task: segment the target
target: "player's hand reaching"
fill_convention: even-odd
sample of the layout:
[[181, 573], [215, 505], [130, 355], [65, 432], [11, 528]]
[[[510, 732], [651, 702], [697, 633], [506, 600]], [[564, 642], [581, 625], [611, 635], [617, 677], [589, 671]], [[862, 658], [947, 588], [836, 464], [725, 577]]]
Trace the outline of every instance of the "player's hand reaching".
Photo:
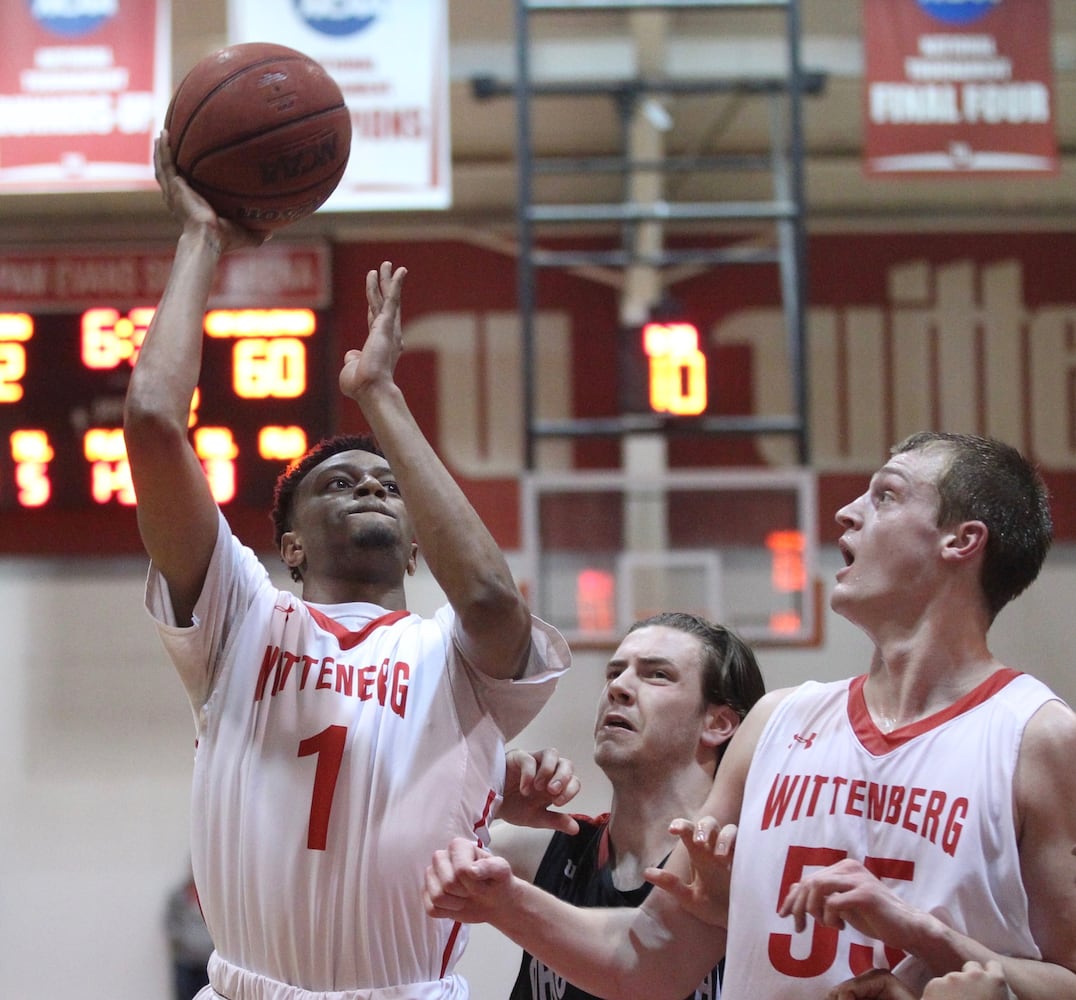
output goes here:
[[825, 1000], [916, 1000], [916, 995], [912, 992], [887, 969], [874, 969], [839, 984], [827, 994]]
[[845, 859], [836, 864], [817, 870], [791, 886], [778, 911], [781, 916], [791, 916], [797, 933], [806, 929], [808, 915], [824, 926], [841, 928], [848, 924], [868, 937], [884, 942], [887, 946], [913, 952], [909, 938], [922, 914], [912, 909], [895, 893], [859, 862]]
[[973, 961], [966, 962], [960, 972], [953, 972], [930, 981], [924, 990], [922, 1000], [1015, 1000], [1015, 996], [1008, 985], [1000, 962], [992, 960], [983, 964]]
[[426, 911], [431, 917], [449, 919], [465, 923], [485, 922], [498, 909], [511, 906], [512, 883], [516, 880], [509, 863], [480, 848], [471, 840], [464, 838], [454, 838], [446, 849], [436, 851], [426, 873], [423, 900]]
[[568, 813], [557, 811], [556, 807], [562, 807], [576, 796], [580, 788], [580, 781], [574, 773], [572, 762], [550, 747], [534, 753], [511, 749], [506, 755], [506, 774], [503, 800], [496, 817], [517, 826], [557, 830], [574, 836], [579, 830], [578, 822]]
[[357, 401], [365, 391], [378, 386], [393, 385], [395, 366], [403, 350], [401, 307], [402, 289], [407, 272], [405, 267], [394, 268], [391, 262], [385, 261], [378, 270], [369, 270], [366, 280], [369, 332], [361, 349], [347, 350], [338, 383], [344, 395]]
[[[974, 961], [967, 961], [961, 970], [930, 980], [922, 994], [922, 1000], [1016, 1000], [1008, 986], [1000, 963], [992, 960], [984, 965]], [[827, 994], [826, 1000], [916, 1000], [916, 995], [888, 970], [875, 969], [842, 983]]]
[[672, 895], [683, 909], [702, 922], [721, 927], [727, 927], [729, 880], [737, 827], [731, 824], [721, 825], [713, 817], [705, 816], [698, 820], [676, 819], [670, 824], [669, 832], [678, 838], [686, 850], [691, 870], [688, 879], [681, 878], [669, 865], [664, 868], [648, 868], [644, 874], [646, 880]]
[[220, 217], [204, 198], [194, 191], [176, 169], [169, 143], [167, 131], [162, 130], [154, 146], [154, 161], [155, 175], [165, 202], [172, 216], [184, 227], [203, 228], [212, 233], [221, 253], [246, 247], [256, 247], [268, 240], [272, 234], [246, 229], [229, 220]]

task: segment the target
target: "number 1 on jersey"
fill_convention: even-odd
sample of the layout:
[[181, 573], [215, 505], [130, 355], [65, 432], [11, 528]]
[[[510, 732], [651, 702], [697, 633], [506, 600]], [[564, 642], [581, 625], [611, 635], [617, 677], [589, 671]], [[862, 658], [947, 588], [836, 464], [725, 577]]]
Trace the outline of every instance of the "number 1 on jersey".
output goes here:
[[347, 734], [347, 727], [333, 724], [314, 736], [302, 740], [299, 745], [298, 756], [318, 755], [309, 818], [307, 848], [313, 850], [326, 850], [329, 820], [339, 772], [342, 763]]

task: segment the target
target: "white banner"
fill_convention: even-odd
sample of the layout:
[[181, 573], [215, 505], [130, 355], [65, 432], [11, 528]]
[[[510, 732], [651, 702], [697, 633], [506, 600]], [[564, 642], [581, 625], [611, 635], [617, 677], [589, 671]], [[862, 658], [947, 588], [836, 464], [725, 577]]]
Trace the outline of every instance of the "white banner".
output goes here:
[[328, 211], [355, 211], [447, 208], [451, 201], [447, 0], [229, 0], [229, 43], [261, 41], [288, 45], [319, 61], [340, 86], [351, 113], [353, 134], [350, 162], [339, 187], [323, 208]]

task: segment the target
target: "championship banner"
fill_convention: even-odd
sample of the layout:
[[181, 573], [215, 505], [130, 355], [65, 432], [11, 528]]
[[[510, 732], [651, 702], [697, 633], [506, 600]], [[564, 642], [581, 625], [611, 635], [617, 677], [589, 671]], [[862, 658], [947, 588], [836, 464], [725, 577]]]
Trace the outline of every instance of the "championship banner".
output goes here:
[[0, 64], [0, 194], [18, 192], [79, 192], [155, 188], [152, 160], [152, 144], [170, 98], [170, 0], [8, 0], [0, 5], [0, 31], [5, 55]]
[[325, 0], [229, 0], [229, 42], [275, 42], [298, 50], [320, 62], [340, 86], [351, 113], [353, 136], [349, 166], [336, 190], [322, 208], [326, 211], [355, 211], [447, 208], [451, 201], [447, 0], [353, 0], [347, 4]]
[[865, 172], [870, 175], [1052, 174], [1059, 170], [1055, 125], [1049, 0], [864, 0], [865, 76]]

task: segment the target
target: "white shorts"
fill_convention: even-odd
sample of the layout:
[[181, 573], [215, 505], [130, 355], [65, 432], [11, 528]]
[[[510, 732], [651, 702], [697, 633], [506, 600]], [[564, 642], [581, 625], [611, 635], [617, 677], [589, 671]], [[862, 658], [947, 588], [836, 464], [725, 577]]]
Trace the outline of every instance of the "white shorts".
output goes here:
[[208, 968], [211, 985], [204, 988], [197, 994], [195, 1000], [468, 1000], [469, 994], [467, 983], [461, 976], [453, 975], [435, 981], [380, 988], [337, 991], [310, 991], [271, 979], [238, 967], [226, 961], [214, 952], [209, 961]]

